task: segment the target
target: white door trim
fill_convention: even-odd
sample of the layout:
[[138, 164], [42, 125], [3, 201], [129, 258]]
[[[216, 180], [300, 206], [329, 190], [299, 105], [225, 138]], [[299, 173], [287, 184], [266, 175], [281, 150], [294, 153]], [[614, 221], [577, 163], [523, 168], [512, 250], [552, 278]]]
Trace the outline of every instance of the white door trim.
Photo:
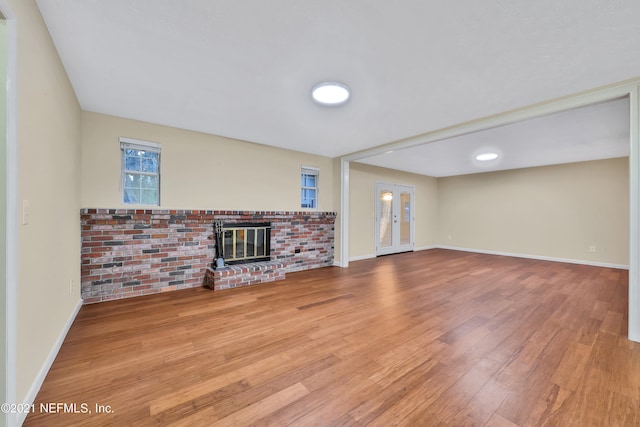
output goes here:
[[[6, 19], [7, 31], [7, 104], [6, 132], [7, 142], [7, 189], [6, 236], [6, 268], [5, 277], [6, 283], [5, 298], [6, 308], [5, 312], [6, 318], [5, 344], [6, 348], [5, 358], [6, 362], [4, 367], [6, 382], [5, 394], [7, 403], [17, 403], [16, 349], [17, 341], [17, 298], [18, 276], [18, 154], [17, 122], [18, 118], [17, 83], [17, 19], [6, 0], [0, 0], [0, 10]], [[3, 414], [7, 426], [19, 425], [17, 414]]]

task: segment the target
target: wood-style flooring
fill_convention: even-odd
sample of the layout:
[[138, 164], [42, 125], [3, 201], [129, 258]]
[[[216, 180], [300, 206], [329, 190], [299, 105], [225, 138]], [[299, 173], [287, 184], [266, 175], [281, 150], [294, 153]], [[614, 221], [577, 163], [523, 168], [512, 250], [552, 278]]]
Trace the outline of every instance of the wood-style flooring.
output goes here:
[[[288, 275], [284, 281], [225, 291], [200, 288], [91, 305], [82, 307], [36, 399], [34, 412], [28, 416], [24, 426], [114, 425], [239, 426], [293, 425], [298, 426], [640, 426], [640, 345], [627, 340], [628, 271], [614, 269], [442, 250], [429, 250], [355, 262], [347, 269], [331, 267]], [[40, 404], [62, 403], [55, 410], [63, 413], [42, 413]]]

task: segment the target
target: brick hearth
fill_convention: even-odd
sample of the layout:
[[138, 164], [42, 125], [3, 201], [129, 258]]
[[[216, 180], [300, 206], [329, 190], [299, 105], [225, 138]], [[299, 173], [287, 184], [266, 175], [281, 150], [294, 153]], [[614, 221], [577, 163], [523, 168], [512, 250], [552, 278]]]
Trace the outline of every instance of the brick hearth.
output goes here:
[[[333, 265], [335, 212], [291, 212], [171, 210], [81, 209], [82, 257], [81, 287], [84, 303], [89, 303], [202, 286], [209, 271], [210, 281], [218, 276], [216, 289], [224, 289], [281, 279], [287, 273]], [[225, 223], [253, 221], [271, 221], [271, 261], [228, 267], [212, 276], [210, 267], [214, 257], [213, 221], [221, 218]]]
[[280, 262], [268, 261], [247, 264], [235, 265], [229, 265], [221, 268], [215, 269], [208, 267], [205, 276], [205, 286], [215, 290], [221, 290], [281, 280], [285, 279], [286, 275], [285, 265]]

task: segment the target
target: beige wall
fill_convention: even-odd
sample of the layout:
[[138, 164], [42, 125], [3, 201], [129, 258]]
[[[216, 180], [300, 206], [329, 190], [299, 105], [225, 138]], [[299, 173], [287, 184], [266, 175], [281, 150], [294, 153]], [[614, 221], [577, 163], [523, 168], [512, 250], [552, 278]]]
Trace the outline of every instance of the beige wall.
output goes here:
[[[80, 109], [70, 84], [34, 0], [8, 0], [17, 22], [18, 122], [18, 191], [19, 205], [24, 199], [30, 202], [31, 212], [28, 225], [19, 225], [18, 235], [17, 352], [17, 385], [16, 396], [19, 403], [24, 400], [80, 300], [80, 240], [79, 219], [80, 197]], [[70, 293], [70, 281], [74, 282]]]
[[319, 211], [334, 211], [333, 196], [333, 161], [329, 158], [270, 147], [227, 138], [89, 112], [82, 112], [82, 206], [89, 208], [112, 208], [132, 206], [121, 203], [120, 182], [120, 159], [119, 136], [161, 143], [162, 147], [161, 162], [161, 207], [178, 209], [271, 210], [300, 210], [300, 181], [301, 165], [320, 168]]
[[437, 209], [438, 197], [437, 182], [435, 178], [351, 162], [350, 167], [350, 176], [349, 259], [375, 256], [375, 182], [382, 182], [415, 186], [415, 211], [416, 215], [415, 230], [415, 247], [418, 248], [431, 246], [436, 244], [437, 236]]
[[[438, 180], [439, 244], [457, 247], [510, 253], [625, 265], [629, 264], [629, 175], [628, 158], [615, 159], [443, 178]], [[595, 254], [588, 250], [593, 244], [597, 248]]]

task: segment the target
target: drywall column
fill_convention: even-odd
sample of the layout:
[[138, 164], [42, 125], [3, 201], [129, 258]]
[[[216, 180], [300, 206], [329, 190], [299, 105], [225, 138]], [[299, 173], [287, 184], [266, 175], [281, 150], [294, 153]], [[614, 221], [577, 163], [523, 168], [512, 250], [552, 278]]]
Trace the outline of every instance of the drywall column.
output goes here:
[[340, 266], [344, 268], [348, 267], [349, 263], [349, 188], [350, 184], [349, 177], [349, 171], [350, 163], [342, 157], [341, 162], [341, 192], [340, 215]]
[[636, 85], [634, 89], [630, 91], [630, 156], [629, 160], [630, 192], [630, 236], [629, 269], [629, 301], [628, 338], [633, 341], [640, 342], [640, 243], [640, 160], [640, 85]]
[[[7, 107], [6, 86], [7, 42], [6, 21], [0, 15], [0, 128], [3, 132], [0, 132], [0, 273], [0, 305], [3, 309], [3, 313], [6, 313], [6, 298], [7, 294], [6, 289], [7, 282], [6, 271], [6, 256], [7, 254], [6, 233], [7, 194], [6, 193], [8, 177], [7, 168], [8, 163], [6, 158], [7, 148], [6, 119], [6, 107]], [[7, 342], [4, 338], [0, 343], [0, 384], [7, 385], [7, 375], [8, 371], [7, 360]], [[3, 332], [3, 337], [6, 337], [7, 325], [7, 319], [4, 315], [0, 317], [0, 328]], [[3, 386], [0, 390], [0, 402], [7, 402], [7, 389]], [[0, 419], [0, 426], [5, 425], [7, 420]]]

